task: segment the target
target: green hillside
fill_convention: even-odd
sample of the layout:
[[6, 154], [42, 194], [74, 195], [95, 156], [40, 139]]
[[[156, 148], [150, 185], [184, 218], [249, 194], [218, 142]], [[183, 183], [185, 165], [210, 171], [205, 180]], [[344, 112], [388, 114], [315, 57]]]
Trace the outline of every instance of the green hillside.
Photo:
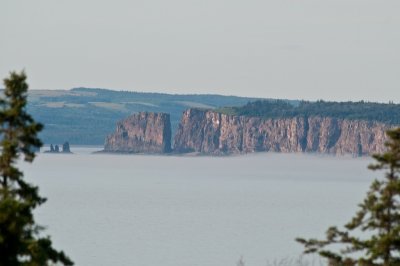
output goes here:
[[71, 90], [31, 90], [29, 93], [29, 103], [28, 110], [36, 119], [44, 124], [45, 128], [41, 135], [41, 137], [45, 143], [62, 143], [67, 140], [72, 144], [102, 145], [106, 136], [114, 131], [116, 122], [135, 112], [143, 111], [160, 112], [165, 112], [170, 114], [173, 134], [181, 118], [182, 111], [190, 107], [211, 109], [226, 106], [240, 106], [257, 99], [232, 96], [210, 95], [179, 95], [156, 93], [148, 93], [121, 91], [117, 91], [101, 89], [76, 88]]

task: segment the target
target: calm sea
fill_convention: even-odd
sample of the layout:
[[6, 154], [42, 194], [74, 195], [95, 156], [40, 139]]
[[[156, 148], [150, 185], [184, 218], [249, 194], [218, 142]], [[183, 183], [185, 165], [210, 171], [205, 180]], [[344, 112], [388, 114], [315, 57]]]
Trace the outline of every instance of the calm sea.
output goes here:
[[109, 265], [166, 266], [234, 266], [242, 255], [247, 266], [265, 266], [267, 261], [299, 257], [303, 248], [294, 241], [294, 237], [322, 237], [326, 228], [331, 225], [341, 225], [349, 220], [364, 196], [372, 179], [381, 175], [365, 169], [371, 160], [367, 158], [338, 157], [295, 154], [279, 154], [267, 153], [228, 157], [194, 157], [90, 154], [100, 148], [72, 147], [73, 155], [40, 154], [33, 164], [21, 164], [27, 178], [40, 187], [40, 193], [49, 199], [44, 205], [37, 209], [36, 220], [47, 227], [46, 233], [50, 234], [57, 248], [63, 250], [75, 261], [76, 265], [93, 266]]

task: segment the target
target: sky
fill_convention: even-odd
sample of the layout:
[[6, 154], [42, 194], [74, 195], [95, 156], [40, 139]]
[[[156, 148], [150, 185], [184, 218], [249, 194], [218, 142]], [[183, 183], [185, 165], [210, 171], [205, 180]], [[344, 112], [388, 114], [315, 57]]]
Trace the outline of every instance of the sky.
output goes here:
[[214, 93], [218, 94], [274, 98], [317, 100], [361, 100], [385, 102], [392, 101], [400, 103], [400, 0], [394, 0], [168, 0], [71, 0], [65, 1], [43, 0], [0, 0], [0, 75], [3, 79], [10, 71], [25, 69], [31, 89], [69, 89], [75, 87], [90, 87], [122, 90], [192, 94]]

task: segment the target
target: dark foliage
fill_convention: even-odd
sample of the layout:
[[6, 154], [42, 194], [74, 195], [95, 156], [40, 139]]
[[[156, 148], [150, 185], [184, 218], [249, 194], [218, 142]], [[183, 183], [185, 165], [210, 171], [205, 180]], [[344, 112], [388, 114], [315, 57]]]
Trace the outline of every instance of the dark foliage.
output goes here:
[[0, 158], [0, 265], [9, 266], [29, 265], [34, 266], [45, 266], [54, 263], [61, 263], [65, 265], [73, 265], [72, 261], [63, 253], [55, 250], [49, 237], [42, 237], [38, 234], [44, 229], [34, 222], [33, 210], [47, 200], [38, 194], [38, 188], [24, 181], [23, 174], [16, 166], [17, 160], [23, 156], [26, 162], [32, 162], [35, 157], [35, 152], [42, 144], [37, 135], [42, 128], [41, 124], [35, 122], [31, 116], [26, 112], [27, 92], [26, 74], [12, 72], [9, 77], [4, 80], [5, 87], [4, 96], [0, 100], [0, 135], [1, 139], [0, 146], [1, 153]]
[[371, 121], [377, 121], [390, 124], [400, 125], [400, 104], [388, 104], [364, 102], [332, 102], [320, 101], [314, 102], [302, 101], [297, 104], [293, 104], [287, 101], [281, 100], [274, 101], [259, 101], [251, 102], [244, 106], [219, 109], [220, 111], [230, 114], [250, 116], [255, 116], [269, 118], [281, 118], [305, 116], [303, 117], [316, 116], [329, 117], [343, 119], [357, 119]]

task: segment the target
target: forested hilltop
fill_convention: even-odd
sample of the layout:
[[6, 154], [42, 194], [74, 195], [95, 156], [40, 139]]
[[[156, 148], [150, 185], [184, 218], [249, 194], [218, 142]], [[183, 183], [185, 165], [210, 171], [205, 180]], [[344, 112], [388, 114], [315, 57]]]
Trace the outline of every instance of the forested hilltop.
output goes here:
[[257, 100], [256, 98], [251, 98], [231, 96], [213, 95], [182, 95], [172, 94], [119, 91], [104, 89], [77, 88], [69, 90], [29, 90], [28, 110], [36, 120], [44, 124], [44, 129], [40, 136], [45, 143], [61, 144], [67, 141], [73, 145], [80, 144], [103, 145], [106, 136], [114, 131], [116, 122], [136, 112], [162, 112], [170, 114], [173, 133], [177, 127], [183, 111], [189, 108], [201, 108], [212, 109], [224, 106], [237, 106], [246, 104], [247, 102]]
[[358, 102], [328, 102], [324, 101], [310, 102], [308, 101], [292, 102], [281, 100], [268, 101], [264, 100], [259, 100], [247, 103], [246, 105], [237, 107], [226, 107], [218, 109], [216, 111], [227, 114], [243, 116], [250, 116], [268, 118], [283, 118], [304, 117], [317, 116], [343, 119], [356, 120], [376, 121], [394, 125], [400, 125], [400, 104], [388, 103], [389, 104], [380, 103], [366, 102], [362, 101]]

